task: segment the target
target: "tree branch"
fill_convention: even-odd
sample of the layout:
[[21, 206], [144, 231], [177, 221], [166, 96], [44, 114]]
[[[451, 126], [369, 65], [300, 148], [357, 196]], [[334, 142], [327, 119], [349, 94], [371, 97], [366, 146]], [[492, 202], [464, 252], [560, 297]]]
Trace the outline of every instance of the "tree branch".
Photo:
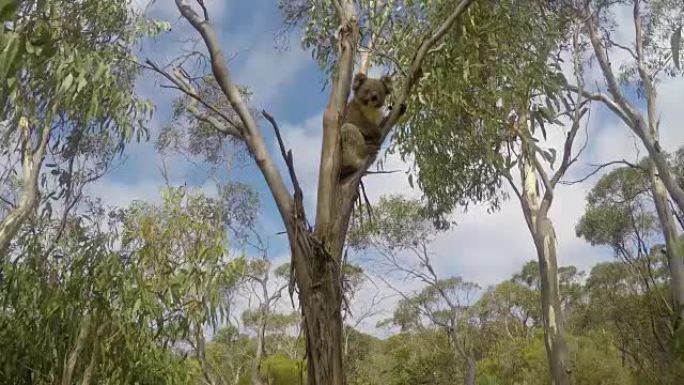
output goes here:
[[303, 192], [297, 178], [293, 160], [292, 151], [290, 150], [286, 151], [279, 127], [273, 116], [264, 110], [262, 110], [262, 115], [267, 119], [274, 129], [281, 153], [288, 169], [291, 180], [294, 190], [294, 200], [301, 203], [303, 198]]
[[[628, 125], [633, 124], [630, 118], [624, 110], [614, 101], [607, 95], [603, 93], [599, 92], [590, 92], [582, 89], [583, 96], [590, 100], [595, 101], [599, 101], [604, 104], [619, 117]], [[566, 88], [570, 91], [578, 94], [580, 92], [578, 87], [573, 85], [568, 85]]]
[[[180, 73], [176, 73], [174, 76], [165, 71], [149, 59], [145, 61], [149, 67], [146, 67], [160, 74], [173, 83], [175, 87], [168, 87], [177, 89], [189, 96], [192, 101], [186, 106], [186, 110], [197, 119], [205, 122], [211, 125], [220, 132], [226, 135], [230, 135], [239, 139], [243, 139], [242, 128], [227, 115], [216, 107], [206, 102], [197, 92], [190, 82], [182, 78]], [[231, 126], [226, 126], [213, 117], [208, 114], [202, 113], [195, 105], [195, 101], [200, 103], [226, 121]]]
[[359, 25], [353, 2], [346, 0], [342, 3], [336, 0], [335, 3], [339, 24], [337, 31], [338, 39], [338, 57], [336, 70], [333, 78], [330, 96], [323, 117], [323, 132], [320, 163], [315, 226], [316, 235], [320, 239], [325, 238], [325, 234], [335, 232], [330, 225], [337, 214], [339, 198], [337, 200], [340, 165], [340, 129], [342, 119], [351, 88], [351, 84], [354, 65], [354, 56], [359, 37]]
[[626, 165], [633, 168], [641, 168], [637, 165], [629, 162], [623, 159], [623, 160], [612, 161], [599, 165], [591, 165], [596, 167], [594, 170], [582, 178], [578, 180], [570, 181], [561, 181], [560, 184], [567, 185], [572, 185], [582, 183], [589, 179], [600, 171], [605, 168], [613, 165], [620, 164]]
[[432, 35], [424, 39], [418, 48], [413, 58], [406, 78], [397, 99], [399, 108], [393, 109], [385, 123], [382, 129], [383, 133], [382, 137], [383, 141], [404, 112], [401, 106], [405, 104], [412, 89], [417, 82], [422, 71], [422, 64], [428, 52], [449, 30], [456, 22], [463, 12], [465, 12], [474, 0], [461, 0], [452, 12]]
[[640, 119], [640, 115], [636, 109], [629, 103], [620, 89], [619, 84], [611, 67], [607, 54], [607, 48], [601, 42], [597, 24], [598, 22], [598, 15], [592, 14], [586, 17], [585, 24], [589, 33], [590, 41], [594, 49], [595, 55], [608, 86], [608, 89], [616, 103], [628, 118], [627, 122], [630, 128], [634, 129], [636, 134], [642, 137], [639, 132], [640, 130], [635, 126]]
[[244, 139], [251, 154], [254, 158], [264, 177], [273, 196], [280, 213], [285, 223], [286, 228], [290, 228], [292, 202], [292, 198], [286, 187], [278, 170], [270, 156], [267, 147], [254, 119], [231, 78], [230, 70], [227, 65], [216, 34], [209, 21], [200, 17], [185, 0], [175, 0], [177, 7], [182, 15], [200, 34], [208, 50], [213, 74], [218, 84], [242, 122]]

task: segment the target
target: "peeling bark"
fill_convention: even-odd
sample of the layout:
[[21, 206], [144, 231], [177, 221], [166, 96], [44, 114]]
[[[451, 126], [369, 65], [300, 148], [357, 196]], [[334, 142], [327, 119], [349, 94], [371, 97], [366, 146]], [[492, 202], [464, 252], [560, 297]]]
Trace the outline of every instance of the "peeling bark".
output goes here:
[[544, 333], [544, 339], [552, 382], [553, 385], [570, 385], [572, 370], [567, 345], [564, 336], [557, 263], [555, 230], [548, 216], [548, 210], [551, 205], [552, 194], [545, 194], [543, 200], [540, 196], [537, 177], [535, 168], [530, 161], [523, 161], [521, 165], [521, 174], [523, 182], [523, 192], [520, 197], [525, 218], [537, 252], [541, 282], [541, 295], [542, 321]]
[[19, 120], [19, 127], [21, 134], [23, 181], [23, 188], [20, 200], [17, 206], [4, 218], [0, 224], [0, 259], [6, 253], [11, 242], [21, 227], [29, 217], [34, 209], [39, 199], [40, 192], [38, 182], [46, 148], [50, 135], [49, 125], [44, 126], [39, 138], [39, 144], [34, 151], [32, 144], [32, 131], [26, 118], [22, 117]]

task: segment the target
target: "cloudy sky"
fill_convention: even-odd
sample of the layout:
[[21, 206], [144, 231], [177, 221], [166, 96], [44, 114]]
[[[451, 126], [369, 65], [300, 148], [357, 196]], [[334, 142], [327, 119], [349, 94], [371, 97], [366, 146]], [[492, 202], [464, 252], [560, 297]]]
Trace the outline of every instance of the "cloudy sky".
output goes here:
[[[310, 54], [300, 49], [298, 33], [289, 36], [289, 49], [278, 49], [274, 38], [280, 27], [280, 17], [274, 0], [233, 1], [205, 0], [236, 82], [249, 88], [253, 92], [252, 107], [270, 111], [279, 121], [287, 146], [292, 148], [299, 177], [303, 184], [308, 212], [313, 214], [321, 136], [321, 117], [328, 95], [321, 87], [321, 75]], [[536, 256], [518, 201], [511, 200], [504, 203], [500, 212], [489, 214], [481, 207], [471, 207], [468, 212], [454, 214], [459, 226], [438, 237], [432, 248], [434, 266], [444, 277], [457, 275], [485, 286], [506, 279], [519, 270], [523, 263]], [[159, 189], [165, 184], [160, 171], [161, 160], [152, 143], [140, 143], [128, 147], [125, 162], [92, 190], [112, 205], [125, 205], [136, 199], [159, 201]], [[576, 266], [587, 271], [595, 262], [612, 258], [610, 250], [593, 247], [575, 236], [574, 227], [585, 206], [584, 197], [599, 176], [580, 184], [559, 187], [551, 214], [557, 232], [559, 264]], [[620, 159], [634, 160], [646, 154], [625, 126], [605, 109], [593, 108], [588, 126], [589, 146], [568, 176], [568, 180], [580, 178], [592, 169], [592, 165]], [[171, 22], [173, 31], [144, 44], [138, 55], [165, 64], [194, 45], [188, 39], [198, 37], [179, 16], [172, 0], [158, 0], [146, 10], [149, 16]], [[666, 79], [659, 84], [658, 107], [661, 115], [662, 145], [672, 151], [684, 143], [684, 81], [680, 79]], [[223, 176], [252, 183], [260, 193], [263, 209], [260, 223], [262, 230], [271, 240], [271, 255], [276, 264], [289, 259], [284, 237], [275, 234], [283, 230], [279, 218], [256, 166], [248, 166], [224, 172]], [[170, 119], [171, 103], [176, 94], [171, 90], [160, 88], [160, 80], [154, 73], [143, 74], [138, 84], [139, 93], [155, 102], [157, 109], [150, 127], [152, 138]], [[180, 157], [167, 160], [166, 165], [172, 183], [196, 186], [211, 193], [214, 189], [213, 183], [206, 179], [206, 170]], [[369, 197], [373, 201], [385, 194], [400, 193], [418, 197], [420, 193], [410, 188], [404, 173], [368, 176], [365, 181]], [[617, 38], [628, 46], [633, 27], [627, 10], [618, 14]], [[405, 170], [407, 165], [391, 155], [386, 161], [386, 169]], [[586, 83], [602, 86], [594, 65]], [[362, 327], [370, 332], [380, 315], [365, 322]], [[552, 134], [551, 143], [561, 144], [563, 132]], [[267, 125], [264, 132], [273, 149], [276, 144]], [[388, 311], [397, 297], [387, 299], [381, 307]], [[365, 295], [356, 306], [361, 309], [368, 306]], [[399, 287], [416, 287], [414, 283], [398, 282]], [[622, 55], [613, 59], [613, 64], [618, 63]], [[376, 289], [391, 294], [386, 288]]]

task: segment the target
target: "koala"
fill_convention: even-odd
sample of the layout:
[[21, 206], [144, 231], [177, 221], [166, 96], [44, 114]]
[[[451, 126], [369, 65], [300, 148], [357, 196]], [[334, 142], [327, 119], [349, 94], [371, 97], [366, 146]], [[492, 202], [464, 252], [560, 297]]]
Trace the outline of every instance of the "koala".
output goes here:
[[353, 97], [346, 106], [343, 124], [341, 128], [342, 156], [341, 174], [342, 178], [353, 173], [361, 167], [368, 156], [379, 149], [382, 132], [382, 127], [386, 118], [382, 111], [386, 98], [392, 91], [392, 79], [387, 75], [379, 79], [369, 78], [364, 74], [359, 73], [354, 76], [352, 87]]

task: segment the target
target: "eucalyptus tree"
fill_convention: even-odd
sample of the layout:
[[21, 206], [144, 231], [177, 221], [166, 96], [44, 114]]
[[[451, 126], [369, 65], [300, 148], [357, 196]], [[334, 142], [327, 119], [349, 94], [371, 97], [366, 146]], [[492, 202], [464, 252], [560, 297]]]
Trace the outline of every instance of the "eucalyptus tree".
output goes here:
[[[147, 383], [168, 384], [186, 384], [203, 376], [210, 384], [219, 384], [219, 373], [207, 362], [204, 335], [205, 327], [217, 327], [227, 314], [230, 303], [227, 298], [244, 269], [243, 260], [228, 253], [225, 222], [220, 214], [225, 211], [220, 201], [179, 189], [165, 191], [162, 205], [153, 205], [137, 202], [128, 208], [109, 211], [96, 202], [87, 211], [70, 216], [67, 231], [46, 259], [44, 252], [50, 243], [36, 235], [54, 225], [48, 221], [39, 221], [32, 230], [20, 232], [17, 239], [21, 252], [10, 261], [3, 261], [0, 283], [0, 377], [3, 383], [32, 384], [88, 384], [105, 382], [113, 384]], [[193, 360], [183, 360], [190, 353]]]
[[[591, 51], [599, 67], [601, 82], [586, 90], [570, 86], [577, 92], [592, 100], [603, 104], [614, 114], [639, 138], [649, 155], [649, 169], [652, 193], [666, 243], [667, 253], [669, 259], [676, 313], [679, 317], [678, 328], [682, 325], [684, 318], [684, 257], [677, 249], [677, 231], [668, 196], [674, 201], [680, 212], [684, 211], [684, 188], [677, 183], [676, 176], [668, 163], [667, 156], [660, 143], [659, 127], [660, 123], [657, 101], [657, 83], [665, 77], [681, 75], [680, 56], [680, 45], [682, 26], [684, 22], [684, 6], [680, 1], [662, 0], [627, 0], [614, 2], [594, 1], [581, 1], [568, 3], [584, 27], [584, 33], [590, 44]], [[610, 32], [615, 24], [615, 10], [630, 7], [634, 31], [630, 41], [620, 41]], [[619, 69], [613, 68], [611, 58], [626, 53], [627, 59], [620, 63]], [[643, 103], [628, 96], [628, 88], [635, 89], [638, 97], [646, 102], [646, 112], [641, 107]]]
[[[197, 90], [200, 85], [180, 67], [169, 72], [153, 63], [148, 63], [184, 94], [198, 103], [187, 103], [187, 111], [196, 119], [243, 144], [256, 163], [267, 184], [285, 227], [292, 254], [293, 278], [298, 290], [306, 337], [308, 385], [339, 385], [344, 383], [342, 351], [342, 307], [341, 268], [344, 243], [351, 214], [357, 198], [361, 178], [376, 157], [371, 155], [360, 170], [344, 180], [340, 180], [340, 123], [349, 96], [354, 65], [360, 47], [369, 41], [383, 40], [393, 28], [410, 28], [424, 36], [411, 48], [415, 56], [400, 69], [404, 75], [392, 100], [395, 105], [382, 129], [383, 140], [399, 119], [422, 69], [424, 61], [452, 27], [462, 20], [471, 0], [417, 3], [406, 1], [375, 2], [346, 0], [328, 1], [279, 1], [287, 25], [294, 26], [304, 25], [304, 44], [312, 49], [329, 76], [330, 98], [322, 119], [323, 136], [314, 226], [309, 226], [303, 205], [303, 193], [297, 180], [291, 154], [286, 152], [284, 143], [280, 142], [281, 154], [272, 154], [266, 145], [261, 127], [246, 102], [244, 90], [235, 84], [221, 46], [220, 38], [211, 22], [209, 12], [202, 1], [175, 0], [181, 15], [201, 37], [209, 56], [211, 84], [216, 84], [218, 99]], [[286, 163], [294, 191], [289, 190], [276, 166], [275, 157], [282, 155]], [[432, 23], [410, 24], [417, 18], [423, 18], [426, 13], [442, 16]], [[276, 120], [266, 113], [265, 117], [280, 136]], [[371, 55], [377, 58], [382, 52]]]
[[605, 307], [594, 315], [614, 325], [623, 351], [628, 352], [635, 365], [647, 367], [652, 373], [660, 372], [659, 380], [664, 382], [668, 371], [667, 363], [676, 363], [676, 334], [678, 318], [674, 305], [675, 301], [670, 288], [672, 281], [668, 278], [671, 267], [662, 254], [663, 232], [654, 203], [656, 199], [648, 169], [650, 161], [646, 159], [637, 166], [618, 168], [603, 176], [587, 195], [587, 207], [576, 228], [577, 235], [584, 238], [594, 245], [603, 245], [611, 247], [619, 261], [594, 267], [588, 285], [591, 289], [592, 303], [601, 303]]
[[438, 230], [434, 228], [426, 211], [420, 201], [412, 200], [399, 196], [382, 197], [374, 209], [374, 214], [371, 219], [361, 222], [358, 216], [349, 238], [350, 245], [359, 250], [365, 249], [380, 256], [380, 264], [384, 266], [382, 274], [398, 273], [404, 278], [414, 279], [425, 286], [416, 293], [407, 293], [397, 288], [387, 280], [384, 282], [403, 297], [395, 310], [392, 322], [406, 330], [420, 326], [424, 319], [445, 332], [448, 337], [455, 356], [463, 365], [464, 384], [469, 385], [476, 385], [477, 358], [476, 339], [478, 324], [471, 309], [480, 290], [479, 285], [464, 280], [460, 277], [440, 277], [431, 261], [430, 246]]
[[[581, 120], [586, 112], [585, 102], [564, 90], [566, 81], [561, 69], [559, 57], [571, 32], [570, 19], [558, 10], [555, 2], [492, 1], [479, 3], [470, 20], [462, 29], [453, 31], [454, 37], [462, 34], [486, 36], [482, 39], [450, 39], [440, 47], [442, 54], [430, 58], [431, 70], [419, 84], [414, 100], [421, 108], [410, 111], [396, 138], [399, 151], [413, 158], [419, 186], [427, 197], [430, 210], [439, 218], [461, 205], [487, 200], [495, 209], [506, 194], [501, 188], [506, 181], [519, 201], [537, 252], [541, 285], [542, 320], [551, 375], [554, 384], [569, 384], [572, 370], [564, 337], [558, 273], [555, 231], [549, 217], [555, 189], [571, 165], [577, 160], [579, 153], [575, 147]], [[562, 138], [559, 149], [546, 137], [549, 129], [557, 130], [552, 135]], [[573, 59], [576, 77], [582, 78], [578, 58]], [[400, 60], [409, 60], [411, 53], [399, 51]], [[568, 122], [566, 131], [558, 132], [564, 123]], [[518, 177], [512, 174], [517, 167]]]
[[[59, 199], [63, 193], [66, 207], [73, 202], [73, 186], [84, 183], [100, 174], [102, 169], [132, 136], [143, 134], [142, 124], [151, 110], [149, 103], [140, 100], [132, 90], [138, 68], [132, 59], [133, 44], [145, 33], [154, 33], [160, 25], [143, 22], [130, 8], [128, 0], [85, 1], [45, 0], [7, 0], [0, 3], [0, 12], [3, 29], [0, 33], [0, 80], [0, 117], [2, 121], [0, 151], [5, 160], [2, 169], [3, 194], [10, 190], [16, 198], [2, 198], [2, 211], [6, 214], [0, 223], [0, 254], [6, 254], [12, 239], [36, 207], [39, 200], [41, 186], [58, 185], [55, 194]], [[74, 172], [80, 162], [89, 164], [92, 174]], [[43, 172], [46, 159], [50, 162], [50, 173]]]
[[[288, 265], [284, 265], [271, 272], [271, 264], [266, 257], [266, 250], [264, 247], [262, 258], [250, 262], [246, 271], [247, 283], [250, 293], [250, 298], [256, 298], [258, 302], [257, 310], [248, 309], [242, 315], [243, 324], [248, 327], [254, 330], [256, 334], [256, 350], [252, 365], [251, 379], [253, 385], [261, 385], [265, 383], [262, 374], [261, 366], [266, 354], [266, 333], [269, 325], [277, 322], [277, 315], [272, 314], [277, 303], [288, 284], [285, 278], [289, 271]], [[280, 278], [276, 285], [275, 289], [269, 286], [269, 282], [273, 274], [276, 279]]]

